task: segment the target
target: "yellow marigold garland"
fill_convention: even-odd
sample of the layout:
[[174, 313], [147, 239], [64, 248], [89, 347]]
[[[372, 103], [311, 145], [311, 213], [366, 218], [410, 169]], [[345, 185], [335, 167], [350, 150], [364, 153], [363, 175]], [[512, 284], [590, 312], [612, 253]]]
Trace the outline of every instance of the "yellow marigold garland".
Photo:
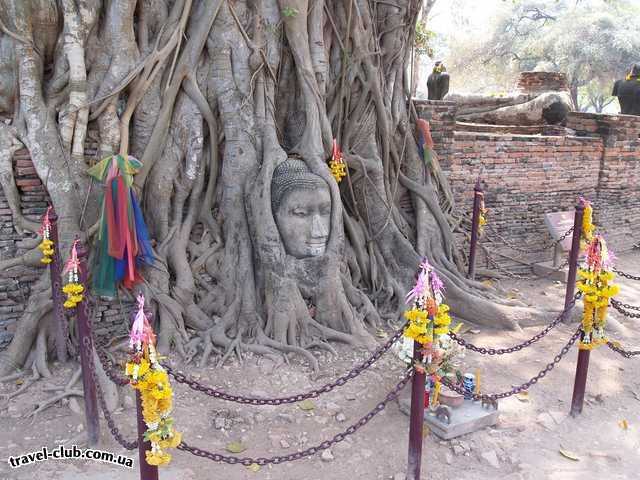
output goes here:
[[62, 290], [66, 294], [67, 298], [63, 304], [65, 308], [71, 309], [76, 307], [78, 303], [82, 302], [84, 298], [83, 294], [84, 290], [83, 285], [79, 283], [79, 268], [80, 270], [79, 260], [77, 254], [77, 246], [78, 240], [75, 240], [72, 246], [70, 256], [66, 263], [62, 274], [67, 276], [68, 281]]
[[600, 235], [594, 235], [587, 246], [585, 264], [578, 271], [579, 280], [577, 284], [578, 290], [582, 292], [584, 305], [582, 324], [583, 331], [579, 349], [594, 349], [607, 342], [605, 331], [606, 317], [610, 299], [619, 293], [619, 286], [612, 283], [615, 276], [611, 269], [612, 258], [605, 241]]
[[593, 209], [591, 203], [583, 199], [584, 207], [582, 224], [581, 239], [581, 250], [585, 250], [587, 246], [592, 239], [596, 228], [593, 222]]
[[343, 177], [347, 175], [346, 170], [346, 165], [344, 162], [342, 153], [339, 147], [338, 147], [336, 139], [333, 139], [333, 145], [332, 158], [329, 164], [330, 169], [332, 174], [338, 183], [342, 180]]
[[479, 226], [478, 231], [479, 235], [483, 235], [484, 227], [487, 223], [487, 215], [488, 211], [485, 207], [484, 196], [484, 194], [480, 193], [481, 196], [479, 214]]
[[412, 307], [405, 311], [404, 316], [409, 322], [404, 331], [404, 336], [415, 341], [422, 346], [422, 361], [415, 365], [415, 369], [426, 371], [432, 394], [429, 399], [430, 407], [438, 405], [438, 398], [441, 387], [442, 363], [449, 351], [451, 346], [446, 346], [443, 340], [450, 331], [451, 318], [449, 314], [450, 307], [444, 303], [442, 294], [444, 287], [436, 272], [426, 259], [420, 264], [420, 271], [415, 286], [407, 295], [407, 302], [411, 302]]
[[131, 360], [126, 364], [125, 373], [130, 379], [132, 387], [140, 392], [143, 418], [147, 427], [143, 438], [151, 443], [151, 449], [145, 452], [147, 463], [151, 465], [164, 465], [169, 463], [172, 455], [164, 450], [171, 448], [175, 448], [181, 443], [182, 435], [173, 429], [174, 420], [171, 416], [173, 393], [166, 370], [160, 365], [155, 347], [155, 335], [144, 313], [144, 296], [138, 295], [138, 311], [131, 330], [130, 344], [133, 352]]
[[42, 239], [41, 243], [37, 247], [41, 252], [43, 256], [40, 260], [40, 262], [46, 265], [50, 264], [53, 260], [54, 250], [54, 244], [50, 237], [50, 231], [51, 225], [49, 217], [50, 212], [52, 207], [48, 207], [48, 208], [43, 218], [42, 225], [40, 229], [40, 234], [42, 235]]

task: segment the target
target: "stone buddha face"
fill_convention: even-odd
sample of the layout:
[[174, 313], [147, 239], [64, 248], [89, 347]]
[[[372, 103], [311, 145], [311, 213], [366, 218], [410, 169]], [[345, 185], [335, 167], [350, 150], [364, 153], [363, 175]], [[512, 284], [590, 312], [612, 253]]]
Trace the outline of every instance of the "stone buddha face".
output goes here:
[[322, 178], [312, 173], [303, 161], [290, 158], [278, 165], [274, 171], [271, 187], [271, 194], [272, 210], [280, 236], [289, 255], [299, 259], [323, 255], [328, 241], [331, 223], [331, 199], [329, 187]]

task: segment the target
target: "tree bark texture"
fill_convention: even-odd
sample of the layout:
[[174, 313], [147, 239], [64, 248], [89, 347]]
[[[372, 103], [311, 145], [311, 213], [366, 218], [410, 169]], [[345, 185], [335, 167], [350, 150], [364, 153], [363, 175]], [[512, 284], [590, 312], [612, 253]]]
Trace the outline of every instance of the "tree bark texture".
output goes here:
[[[96, 159], [83, 155], [88, 130], [98, 132], [100, 155], [134, 155], [144, 163], [134, 182], [155, 244], [156, 265], [145, 269], [142, 289], [153, 309], [161, 352], [173, 348], [181, 357], [205, 364], [213, 354], [223, 361], [230, 355], [251, 351], [262, 354], [297, 353], [318, 367], [310, 348], [333, 349], [328, 342], [337, 341], [359, 346], [373, 345], [372, 329], [401, 319], [404, 299], [422, 257], [427, 257], [445, 280], [447, 300], [458, 319], [504, 328], [517, 328], [518, 323], [532, 321], [535, 311], [498, 300], [484, 285], [466, 280], [457, 267], [461, 265], [451, 230], [450, 207], [442, 208], [439, 200], [448, 189], [435, 163], [427, 165], [418, 155], [409, 92], [409, 65], [420, 0], [313, 0], [0, 0], [0, 58], [0, 115], [8, 121], [0, 123], [0, 182], [12, 206], [16, 228], [32, 232], [38, 227], [22, 218], [10, 166], [16, 146], [25, 145], [56, 209], [63, 253], [76, 235], [92, 240], [96, 230], [102, 186], [91, 182], [85, 171]], [[270, 199], [272, 175], [279, 163], [290, 157], [301, 159], [328, 187], [332, 201], [331, 226], [326, 249], [321, 256], [299, 259], [287, 254], [275, 222]], [[0, 374], [28, 364], [51, 306], [43, 277], [0, 364]], [[338, 185], [327, 166], [334, 137], [343, 151], [349, 175]], [[410, 196], [413, 209], [400, 209], [399, 198]]]

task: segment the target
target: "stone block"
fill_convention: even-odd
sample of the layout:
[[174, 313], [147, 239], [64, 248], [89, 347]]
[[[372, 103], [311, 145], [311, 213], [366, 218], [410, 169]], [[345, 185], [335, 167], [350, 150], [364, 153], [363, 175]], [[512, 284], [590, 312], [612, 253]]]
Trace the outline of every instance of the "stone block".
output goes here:
[[533, 265], [533, 270], [536, 275], [553, 280], [558, 281], [565, 283], [567, 282], [568, 272], [568, 267], [564, 267], [563, 269], [557, 270], [557, 267], [554, 266], [552, 261], [546, 261], [548, 262], [537, 263]]
[[425, 411], [425, 422], [430, 428], [432, 432], [442, 439], [447, 440], [479, 430], [496, 424], [499, 416], [499, 411], [492, 408], [483, 408], [480, 402], [466, 400], [460, 407], [452, 409], [451, 420], [448, 424], [436, 417], [434, 413]]

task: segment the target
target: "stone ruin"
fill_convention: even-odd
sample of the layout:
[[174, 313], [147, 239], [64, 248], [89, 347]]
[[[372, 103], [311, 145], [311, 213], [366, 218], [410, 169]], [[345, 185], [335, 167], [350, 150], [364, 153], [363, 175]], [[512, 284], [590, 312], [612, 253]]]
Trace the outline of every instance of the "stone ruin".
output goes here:
[[556, 125], [563, 124], [568, 112], [575, 110], [565, 75], [561, 73], [551, 72], [522, 72], [519, 78], [514, 91], [503, 95], [487, 95], [450, 93], [443, 100], [457, 103], [457, 120], [463, 122], [499, 125], [527, 125], [550, 124]]
[[[580, 194], [593, 201], [597, 223], [603, 226], [614, 251], [630, 248], [640, 237], [640, 117], [569, 112], [563, 126], [544, 124], [541, 114], [551, 98], [569, 99], [565, 75], [545, 72], [522, 72], [516, 91], [511, 96], [491, 97], [468, 96], [464, 101], [451, 101], [460, 97], [449, 95], [445, 101], [416, 101], [417, 116], [430, 122], [436, 151], [455, 198], [455, 213], [471, 213], [474, 180], [481, 175], [484, 188], [489, 224], [511, 243], [537, 249], [551, 240], [542, 219], [545, 213], [572, 209]], [[10, 339], [29, 296], [31, 286], [38, 277], [38, 271], [28, 267], [19, 267], [0, 277], [0, 346]], [[22, 149], [13, 156], [13, 169], [20, 195], [22, 212], [26, 217], [39, 222], [48, 204], [47, 194], [33, 167], [27, 151]], [[553, 252], [523, 255], [501, 244], [492, 244], [489, 233], [481, 243], [493, 252], [501, 267], [513, 272], [530, 272], [530, 264], [551, 259]], [[9, 258], [24, 253], [27, 241], [15, 231], [8, 203], [0, 188], [0, 258]], [[98, 334], [113, 330], [114, 326], [122, 324], [123, 311], [128, 311], [130, 304], [100, 305], [95, 325]], [[95, 156], [98, 146], [90, 131], [85, 154]], [[488, 266], [481, 247], [476, 270]], [[465, 234], [458, 232], [456, 236], [461, 247], [468, 250]], [[509, 114], [526, 105], [529, 114]], [[412, 208], [410, 200], [402, 202], [405, 208]]]
[[[489, 225], [513, 245], [536, 250], [552, 241], [544, 222], [545, 213], [573, 210], [579, 196], [583, 196], [593, 203], [596, 224], [600, 226], [614, 252], [628, 250], [640, 240], [640, 117], [620, 114], [614, 115], [575, 112], [573, 108], [565, 76], [559, 73], [539, 72], [523, 72], [517, 83], [516, 91], [506, 96], [488, 96], [448, 94], [444, 101], [415, 101], [418, 117], [429, 121], [440, 164], [449, 181], [455, 200], [454, 214], [470, 214], [473, 201], [473, 186], [479, 175], [482, 179]], [[544, 253], [523, 253], [501, 243], [488, 231], [482, 241], [486, 249], [492, 252], [500, 267], [514, 273], [530, 273], [533, 264], [553, 259], [553, 248]], [[561, 125], [550, 125], [544, 121], [543, 110], [559, 100], [569, 108]], [[482, 248], [478, 252], [477, 266], [481, 270], [490, 266]], [[456, 236], [464, 251], [468, 251], [468, 237], [459, 231]]]

